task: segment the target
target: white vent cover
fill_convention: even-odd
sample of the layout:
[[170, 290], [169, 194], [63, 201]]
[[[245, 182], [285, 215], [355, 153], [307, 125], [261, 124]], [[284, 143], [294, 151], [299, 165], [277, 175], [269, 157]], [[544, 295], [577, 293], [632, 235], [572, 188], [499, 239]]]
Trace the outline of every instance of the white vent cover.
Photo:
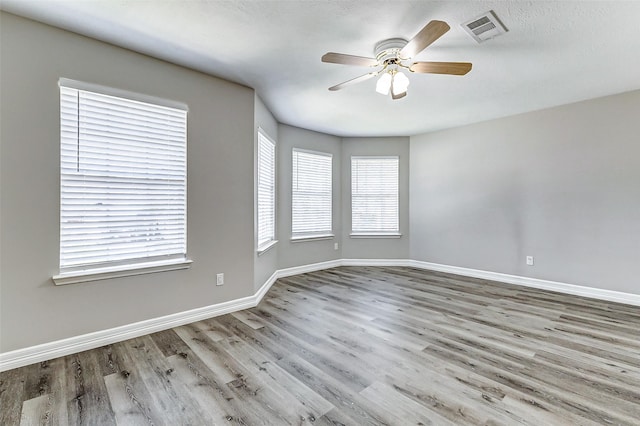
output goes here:
[[489, 11], [482, 15], [462, 24], [461, 25], [466, 32], [475, 40], [480, 43], [504, 33], [508, 31], [493, 11]]

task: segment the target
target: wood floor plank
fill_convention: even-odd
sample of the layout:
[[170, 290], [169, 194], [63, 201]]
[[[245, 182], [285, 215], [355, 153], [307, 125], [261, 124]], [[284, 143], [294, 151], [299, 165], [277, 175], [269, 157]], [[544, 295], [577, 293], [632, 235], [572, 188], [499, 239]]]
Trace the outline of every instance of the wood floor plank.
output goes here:
[[432, 404], [432, 409], [444, 418], [460, 423], [470, 422], [481, 425], [485, 416], [499, 423], [510, 424], [522, 422], [523, 418], [513, 414], [511, 409], [499, 404], [507, 391], [503, 385], [464, 369], [442, 363], [438, 360], [427, 356], [424, 352], [409, 354], [405, 352], [391, 352], [367, 351], [361, 353], [361, 362], [384, 371], [378, 378], [409, 397], [417, 400], [424, 404]]
[[31, 426], [48, 425], [53, 424], [49, 419], [50, 409], [52, 405], [48, 394], [45, 394], [25, 401], [22, 406], [22, 410], [20, 420], [20, 426]]
[[[167, 360], [173, 370], [174, 377], [182, 383], [190, 396], [197, 403], [210, 419], [211, 424], [256, 424], [261, 418], [242, 409], [242, 402], [234, 396], [226, 384], [217, 382], [205, 364], [196, 356], [186, 352], [181, 355], [170, 356]], [[202, 419], [202, 423], [206, 423], [206, 419]]]
[[597, 380], [606, 385], [619, 386], [630, 389], [637, 394], [640, 390], [637, 386], [637, 380], [640, 375], [640, 370], [630, 373], [626, 367], [606, 363], [598, 362], [594, 357], [590, 358], [573, 350], [563, 350], [563, 348], [554, 348], [546, 347], [542, 350], [539, 350], [536, 354], [535, 359], [568, 371], [574, 371], [578, 373], [583, 374], [593, 380]]
[[255, 416], [260, 416], [268, 418], [271, 424], [294, 425], [303, 425], [312, 424], [314, 416], [294, 401], [287, 399], [287, 395], [279, 393], [274, 389], [269, 387], [259, 376], [241, 377], [227, 384], [227, 385], [236, 396], [243, 401], [243, 411], [253, 412]]
[[104, 382], [100, 365], [98, 352], [94, 350], [79, 353], [64, 358], [65, 364], [65, 380], [67, 411], [70, 424], [77, 425], [112, 425], [116, 424], [115, 418]]
[[178, 336], [174, 330], [170, 329], [154, 333], [150, 335], [154, 342], [161, 351], [165, 357], [167, 357], [183, 353], [188, 349], [188, 345]]
[[68, 416], [67, 407], [65, 399], [65, 374], [66, 370], [63, 358], [59, 358], [49, 361], [40, 363], [37, 368], [29, 376], [33, 379], [37, 379], [37, 383], [33, 383], [29, 384], [29, 378], [25, 384], [25, 388], [32, 387], [32, 389], [25, 391], [25, 397], [37, 395], [31, 399], [25, 400], [22, 407], [21, 420], [20, 424], [31, 424], [64, 425], [68, 424]]
[[444, 273], [403, 267], [351, 267], [334, 268], [278, 279], [257, 307], [197, 322], [61, 358], [0, 373], [0, 426], [39, 424], [82, 425], [204, 425], [427, 425], [638, 425], [640, 416], [640, 307], [631, 306]]
[[104, 376], [120, 372], [119, 360], [116, 353], [114, 351], [112, 345], [108, 345], [96, 349], [98, 360], [101, 370], [101, 374]]
[[287, 396], [291, 404], [300, 404], [298, 408], [302, 410], [301, 417], [311, 419], [320, 417], [334, 408], [334, 406], [281, 368], [271, 360], [269, 356], [264, 354], [238, 338], [234, 337], [223, 341], [224, 347], [230, 354], [247, 368], [251, 374], [257, 376], [271, 388], [279, 394]]
[[632, 423], [640, 418], [640, 394], [630, 389], [624, 389], [619, 387], [607, 386], [584, 376], [565, 372], [558, 368], [538, 368], [532, 367], [519, 372], [520, 375], [559, 389], [566, 395], [575, 394], [574, 400], [580, 400], [585, 406], [589, 405], [593, 409], [598, 409], [604, 413], [611, 406], [617, 407], [617, 415], [626, 421]]
[[[275, 342], [281, 347], [292, 353], [300, 355], [320, 368], [327, 374], [335, 378], [354, 390], [359, 391], [371, 383], [371, 379], [368, 374], [357, 366], [350, 365], [353, 360], [348, 353], [338, 350], [329, 350], [335, 345], [324, 337], [320, 329], [302, 326], [303, 321], [290, 322], [285, 320], [281, 313], [265, 305], [257, 310], [258, 314], [268, 322], [270, 326], [260, 331], [270, 340]], [[308, 332], [313, 330], [313, 334]]]
[[302, 358], [294, 354], [286, 358], [279, 360], [278, 365], [309, 387], [319, 393], [323, 398], [331, 403], [351, 421], [345, 424], [369, 424], [374, 425], [389, 424], [372, 412], [370, 405], [367, 400], [354, 391], [341, 385], [338, 381]]
[[20, 422], [22, 406], [25, 399], [24, 395], [25, 377], [29, 374], [29, 370], [38, 364], [33, 365], [10, 370], [0, 373], [0, 425], [18, 425]]
[[264, 326], [264, 322], [258, 316], [247, 310], [244, 311], [240, 311], [230, 314], [237, 319], [251, 327], [251, 328], [258, 329], [262, 328]]
[[165, 424], [197, 424], [203, 416], [199, 406], [188, 396], [188, 390], [172, 376], [173, 372], [162, 352], [155, 344], [151, 336], [143, 336], [119, 345], [120, 354], [125, 362], [130, 363], [131, 368], [127, 369], [129, 373], [128, 377], [137, 376], [149, 392], [147, 401], [147, 406], [156, 414], [156, 418], [162, 418]]
[[114, 373], [104, 377], [104, 380], [108, 395], [111, 402], [117, 424], [122, 425], [146, 424], [151, 425], [162, 424], [162, 418], [148, 406], [151, 396], [149, 392], [140, 380], [136, 380], [135, 376], [129, 379], [128, 371], [123, 373]]
[[190, 325], [179, 327], [175, 329], [176, 333], [182, 338], [189, 347], [207, 366], [212, 371], [215, 376], [217, 381], [224, 383], [228, 383], [244, 376], [245, 372], [241, 365], [228, 354], [215, 342], [210, 339], [196, 327]]
[[[203, 333], [210, 339], [215, 342], [222, 340], [229, 337], [235, 336], [225, 327], [216, 322], [216, 318], [213, 318], [201, 321], [191, 324]], [[229, 314], [227, 317], [232, 318]]]
[[[430, 410], [428, 407], [405, 396], [396, 390], [393, 386], [379, 382], [375, 382], [371, 385], [359, 393], [368, 400], [376, 413], [381, 418], [388, 424], [412, 424], [435, 425], [453, 425], [462, 423], [455, 423], [441, 416], [435, 411]], [[474, 422], [471, 424], [479, 424], [487, 422], [484, 419], [479, 422]], [[455, 416], [458, 420], [463, 416]]]
[[472, 368], [475, 372], [500, 383], [520, 393], [527, 395], [526, 401], [530, 401], [531, 405], [541, 408], [545, 411], [550, 411], [551, 408], [558, 410], [558, 406], [564, 413], [564, 417], [571, 419], [584, 417], [577, 423], [584, 423], [588, 421], [595, 424], [609, 424], [613, 422], [617, 424], [630, 424], [622, 417], [618, 417], [618, 411], [614, 415], [595, 408], [591, 405], [585, 404], [583, 398], [574, 398], [575, 395], [568, 394], [562, 389], [548, 386], [534, 378], [522, 375], [519, 369], [505, 369], [500, 362], [489, 357], [482, 358], [479, 363], [473, 352], [461, 351], [454, 345], [449, 348], [442, 346], [429, 346], [423, 351], [464, 368]]
[[24, 393], [23, 397], [26, 401], [52, 392], [52, 388], [61, 375], [64, 375], [64, 363], [62, 359], [58, 358], [50, 361], [45, 361], [35, 365], [34, 367], [28, 370], [25, 376]]

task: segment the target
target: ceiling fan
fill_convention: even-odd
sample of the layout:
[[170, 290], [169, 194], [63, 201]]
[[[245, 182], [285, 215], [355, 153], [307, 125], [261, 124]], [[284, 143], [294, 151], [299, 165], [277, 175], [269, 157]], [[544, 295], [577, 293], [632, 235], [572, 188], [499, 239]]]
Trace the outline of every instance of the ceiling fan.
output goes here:
[[358, 56], [329, 52], [322, 56], [322, 62], [377, 68], [379, 69], [328, 88], [332, 91], [336, 91], [353, 84], [381, 75], [376, 85], [376, 91], [387, 96], [390, 92], [393, 100], [406, 97], [409, 80], [402, 70], [415, 73], [427, 73], [457, 75], [466, 75], [471, 69], [473, 64], [464, 62], [416, 62], [410, 63], [412, 58], [429, 46], [447, 32], [451, 28], [445, 21], [432, 20], [409, 41], [401, 38], [391, 38], [377, 43], [374, 50], [375, 58]]

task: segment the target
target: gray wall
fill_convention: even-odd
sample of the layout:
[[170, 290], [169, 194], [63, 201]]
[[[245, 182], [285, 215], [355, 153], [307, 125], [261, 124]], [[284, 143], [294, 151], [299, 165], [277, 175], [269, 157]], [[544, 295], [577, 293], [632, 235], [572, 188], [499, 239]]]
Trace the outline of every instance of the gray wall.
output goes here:
[[[410, 246], [409, 197], [409, 137], [381, 137], [379, 138], [342, 138], [342, 201], [343, 205], [342, 214], [343, 231], [342, 238], [342, 257], [349, 259], [408, 259]], [[351, 156], [367, 156], [399, 156], [399, 222], [401, 238], [353, 238], [349, 236], [351, 229]]]
[[[636, 273], [640, 262], [640, 127], [640, 90], [439, 132], [411, 137], [411, 257], [417, 260], [524, 276], [638, 294], [640, 290]], [[525, 266], [526, 255], [535, 256], [535, 266]]]
[[[254, 94], [253, 90], [87, 38], [7, 14], [2, 12], [0, 27], [0, 105], [1, 224], [0, 305], [0, 352], [8, 351], [243, 297], [254, 293], [253, 179], [254, 173]], [[188, 255], [194, 261], [192, 269], [56, 287], [50, 277], [58, 272], [59, 239], [59, 91], [57, 83], [61, 76], [185, 102], [190, 108], [188, 119]], [[219, 272], [225, 272], [225, 286], [216, 287], [214, 275]]]
[[[259, 127], [276, 143], [276, 153], [278, 149], [278, 123], [260, 98], [256, 94], [255, 99], [255, 104], [254, 127], [255, 131], [254, 148], [254, 204], [255, 208], [254, 217], [254, 229], [257, 229], [257, 143], [258, 133], [257, 131]], [[257, 246], [257, 231], [254, 236], [254, 289], [256, 291], [263, 285], [278, 268], [278, 260], [279, 244], [274, 245], [268, 250], [258, 255], [255, 249]], [[279, 177], [277, 171], [277, 166], [280, 160], [276, 154], [276, 188]], [[277, 201], [278, 197], [278, 193], [276, 193], [276, 219], [280, 211], [280, 209]], [[276, 224], [276, 238], [278, 238], [278, 229]]]
[[[340, 236], [342, 231], [340, 219], [341, 205], [341, 187], [340, 183], [341, 163], [341, 143], [340, 138], [299, 128], [281, 124], [278, 130], [279, 139], [277, 152], [278, 172], [278, 209], [279, 269], [337, 259], [341, 258], [341, 250], [334, 250], [334, 243], [340, 241]], [[291, 242], [291, 211], [292, 205], [291, 198], [292, 176], [292, 151], [293, 147], [333, 154], [333, 228], [335, 239]]]
[[[254, 90], [2, 12], [0, 27], [0, 191], [0, 353], [251, 295], [278, 269], [343, 258], [406, 258], [552, 280], [640, 294], [640, 289], [633, 279], [640, 254], [640, 152], [639, 91], [410, 138], [340, 138], [277, 123]], [[59, 240], [59, 96], [57, 81], [62, 76], [188, 103], [188, 253], [194, 261], [192, 269], [55, 287], [50, 278], [58, 272]], [[350, 157], [354, 155], [400, 155], [400, 239], [350, 239]], [[291, 149], [295, 147], [332, 153], [334, 170], [334, 239], [291, 243]], [[277, 142], [277, 246], [258, 257], [255, 250], [255, 147], [258, 127], [262, 127]], [[225, 272], [225, 286], [215, 287], [215, 273]], [[525, 255], [536, 257], [535, 267], [525, 267]]]

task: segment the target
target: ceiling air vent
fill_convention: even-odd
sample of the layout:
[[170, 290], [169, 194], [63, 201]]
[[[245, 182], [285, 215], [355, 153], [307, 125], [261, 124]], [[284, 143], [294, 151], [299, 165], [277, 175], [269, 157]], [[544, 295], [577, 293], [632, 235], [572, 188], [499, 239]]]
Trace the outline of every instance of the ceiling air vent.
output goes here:
[[482, 15], [462, 24], [461, 25], [466, 32], [475, 40], [479, 43], [481, 43], [487, 40], [495, 37], [508, 31], [493, 11], [489, 11]]

